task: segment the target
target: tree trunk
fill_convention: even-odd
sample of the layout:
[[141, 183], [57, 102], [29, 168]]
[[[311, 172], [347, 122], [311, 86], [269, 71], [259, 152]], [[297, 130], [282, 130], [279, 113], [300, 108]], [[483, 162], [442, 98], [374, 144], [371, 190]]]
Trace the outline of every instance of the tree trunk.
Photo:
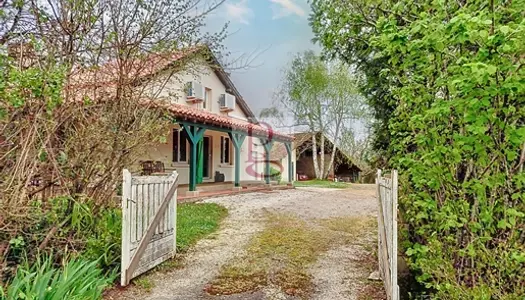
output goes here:
[[321, 172], [321, 179], [325, 179], [327, 178], [327, 174], [325, 172], [325, 137], [323, 132], [321, 132], [320, 145], [320, 164], [319, 168]]
[[318, 179], [322, 178], [322, 172], [320, 172], [318, 163], [317, 158], [317, 143], [316, 134], [313, 134], [312, 137], [312, 154], [314, 169], [316, 178]]
[[[335, 156], [337, 148], [335, 143], [334, 142], [332, 149], [332, 151], [328, 168], [327, 167], [326, 176], [328, 176], [329, 175], [332, 169], [334, 164]], [[335, 169], [334, 167], [334, 171], [335, 173]], [[335, 177], [335, 174], [334, 175]]]
[[333, 167], [334, 169], [334, 176], [335, 178], [335, 173], [334, 162], [337, 148], [336, 144], [339, 139], [339, 134], [342, 121], [342, 118], [339, 118], [336, 123], [335, 134], [334, 138], [333, 143], [332, 151], [330, 159], [330, 163], [328, 167], [326, 172], [326, 176], [328, 176]]

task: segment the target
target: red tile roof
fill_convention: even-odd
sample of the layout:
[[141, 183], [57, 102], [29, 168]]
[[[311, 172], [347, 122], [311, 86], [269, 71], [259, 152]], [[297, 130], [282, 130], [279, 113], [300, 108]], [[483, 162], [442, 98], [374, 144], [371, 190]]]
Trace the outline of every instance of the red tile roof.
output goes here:
[[245, 132], [250, 136], [259, 136], [272, 138], [283, 141], [291, 141], [295, 138], [292, 136], [276, 132], [269, 128], [263, 126], [227, 116], [217, 114], [201, 109], [194, 108], [183, 104], [173, 103], [168, 103], [164, 101], [153, 100], [148, 104], [154, 107], [159, 107], [168, 110], [171, 115], [175, 117], [177, 121], [187, 121], [196, 123], [216, 126], [228, 129], [238, 130]]
[[[173, 63], [190, 56], [194, 53], [199, 51], [199, 48], [191, 48], [177, 53], [157, 54], [150, 54], [146, 58], [126, 61], [125, 66], [120, 66], [123, 70], [119, 70], [119, 66], [116, 62], [109, 62], [98, 68], [74, 70], [69, 78], [66, 90], [70, 95], [70, 99], [78, 101], [83, 101], [86, 97], [92, 99], [103, 98], [107, 99], [116, 94], [117, 80], [124, 80], [130, 85], [139, 82], [141, 78], [152, 76], [157, 73], [170, 67]], [[166, 109], [178, 120], [186, 120], [194, 122], [218, 126], [246, 132], [250, 135], [261, 136], [272, 136], [282, 140], [291, 141], [294, 137], [275, 132], [265, 127], [245, 121], [226, 116], [213, 113], [181, 104], [173, 104], [166, 101], [158, 100], [146, 100], [144, 105], [150, 105]], [[236, 97], [242, 109], [245, 105], [243, 111], [247, 111], [248, 117], [253, 117], [253, 113], [249, 109], [243, 99], [238, 97], [241, 95], [235, 90]], [[228, 78], [228, 85], [234, 86]], [[122, 78], [122, 74], [127, 75]]]

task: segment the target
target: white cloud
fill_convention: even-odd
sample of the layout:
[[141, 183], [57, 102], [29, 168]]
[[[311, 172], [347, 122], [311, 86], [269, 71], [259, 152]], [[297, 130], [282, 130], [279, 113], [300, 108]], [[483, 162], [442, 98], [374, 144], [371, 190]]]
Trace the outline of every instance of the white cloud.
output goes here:
[[302, 17], [306, 15], [306, 14], [305, 10], [295, 3], [294, 4], [294, 0], [271, 0], [269, 1], [275, 4], [272, 8], [273, 8], [274, 15], [273, 13], [273, 19], [276, 19], [284, 17], [291, 15], [296, 15]]
[[243, 24], [249, 24], [249, 19], [253, 17], [253, 10], [247, 6], [247, 0], [242, 0], [236, 3], [225, 3], [226, 11], [226, 13], [229, 19]]

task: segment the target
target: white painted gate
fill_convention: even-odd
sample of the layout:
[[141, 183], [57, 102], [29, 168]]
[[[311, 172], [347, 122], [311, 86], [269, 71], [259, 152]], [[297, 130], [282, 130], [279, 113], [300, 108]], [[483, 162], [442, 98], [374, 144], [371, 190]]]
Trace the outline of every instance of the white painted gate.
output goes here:
[[378, 219], [378, 247], [379, 273], [382, 280], [389, 300], [399, 300], [399, 289], [397, 279], [397, 250], [398, 246], [397, 235], [397, 219], [398, 197], [398, 175], [397, 170], [393, 170], [390, 178], [382, 176], [381, 170], [378, 169], [376, 183], [379, 208]]
[[122, 241], [121, 282], [122, 287], [128, 285], [131, 279], [149, 270], [174, 255], [176, 250], [176, 223], [178, 175], [175, 171], [170, 176], [132, 176], [128, 170], [123, 170], [122, 207]]

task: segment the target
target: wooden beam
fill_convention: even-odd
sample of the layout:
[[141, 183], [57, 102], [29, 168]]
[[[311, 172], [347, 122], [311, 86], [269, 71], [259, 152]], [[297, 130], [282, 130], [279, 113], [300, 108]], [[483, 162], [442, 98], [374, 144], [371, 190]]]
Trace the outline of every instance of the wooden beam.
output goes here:
[[261, 141], [265, 150], [265, 176], [264, 174], [266, 184], [270, 184], [270, 159], [271, 161], [270, 155], [271, 149], [273, 145], [273, 140], [266, 138], [260, 138]]
[[245, 135], [241, 133], [228, 132], [229, 135], [235, 150], [235, 160], [234, 169], [235, 173], [234, 184], [235, 188], [240, 186], [240, 164], [241, 148], [246, 136], [247, 135]]
[[189, 191], [195, 191], [196, 189], [197, 160], [197, 143], [201, 140], [206, 129], [197, 125], [191, 125], [188, 123], [181, 123], [181, 124], [187, 133], [188, 137], [190, 141], [190, 160], [189, 164], [190, 168], [189, 177]]
[[288, 182], [291, 183], [293, 182], [293, 172], [292, 157], [292, 153], [291, 144], [289, 141], [288, 143], [284, 143], [288, 156]]
[[[268, 133], [260, 134], [251, 132], [251, 134], [249, 134], [248, 130], [242, 129], [238, 129], [230, 127], [225, 127], [214, 125], [195, 122], [190, 121], [186, 120], [178, 120], [178, 121], [174, 119], [173, 122], [180, 124], [184, 126], [195, 126], [200, 128], [204, 128], [210, 130], [228, 133], [232, 132], [244, 134], [245, 136], [249, 136], [262, 139], [268, 139]], [[279, 136], [273, 135], [271, 139], [274, 141], [286, 142], [290, 142], [290, 140], [281, 138]]]

